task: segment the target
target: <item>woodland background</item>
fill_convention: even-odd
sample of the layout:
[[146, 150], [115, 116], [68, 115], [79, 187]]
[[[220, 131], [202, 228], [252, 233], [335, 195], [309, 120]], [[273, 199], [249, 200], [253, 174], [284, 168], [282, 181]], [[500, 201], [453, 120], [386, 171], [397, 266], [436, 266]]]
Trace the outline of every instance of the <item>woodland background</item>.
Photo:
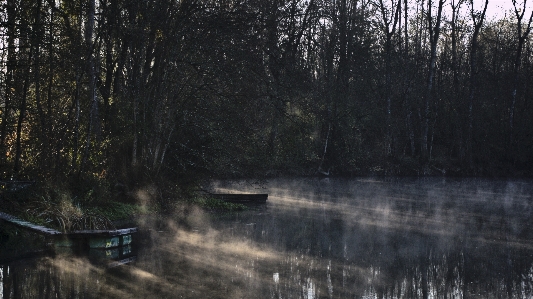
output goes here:
[[105, 182], [110, 186], [162, 181], [177, 184], [213, 177], [246, 177], [327, 173], [338, 175], [421, 175], [532, 176], [533, 172], [533, 51], [530, 35], [532, 13], [523, 2], [511, 1], [506, 14], [497, 19], [486, 16], [485, 7], [493, 1], [473, 0], [232, 0], [2, 0], [0, 8], [0, 178], [43, 180], [57, 182]]

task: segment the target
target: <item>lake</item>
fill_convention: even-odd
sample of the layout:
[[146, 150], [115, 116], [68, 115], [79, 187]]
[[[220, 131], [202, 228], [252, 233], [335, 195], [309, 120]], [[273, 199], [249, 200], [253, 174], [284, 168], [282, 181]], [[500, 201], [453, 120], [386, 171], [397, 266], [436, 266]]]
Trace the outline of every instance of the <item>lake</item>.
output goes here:
[[0, 298], [307, 298], [533, 298], [533, 228], [531, 224], [533, 185], [531, 180], [458, 179], [450, 178], [300, 178], [270, 180], [265, 182], [243, 181], [213, 183], [212, 188], [220, 192], [249, 192], [270, 194], [267, 203], [239, 213], [210, 213], [191, 207], [178, 208], [176, 216], [166, 219], [139, 219], [141, 231], [131, 252], [132, 258], [123, 264], [101, 263], [86, 255], [68, 252], [33, 256], [0, 262]]

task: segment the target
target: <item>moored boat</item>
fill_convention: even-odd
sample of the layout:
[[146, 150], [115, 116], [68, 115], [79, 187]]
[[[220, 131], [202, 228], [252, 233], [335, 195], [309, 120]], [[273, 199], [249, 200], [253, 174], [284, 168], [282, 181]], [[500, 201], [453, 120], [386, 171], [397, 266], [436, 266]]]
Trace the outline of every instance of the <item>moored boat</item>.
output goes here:
[[210, 194], [211, 197], [228, 202], [234, 203], [249, 204], [257, 204], [266, 203], [266, 202], [268, 198], [268, 194]]

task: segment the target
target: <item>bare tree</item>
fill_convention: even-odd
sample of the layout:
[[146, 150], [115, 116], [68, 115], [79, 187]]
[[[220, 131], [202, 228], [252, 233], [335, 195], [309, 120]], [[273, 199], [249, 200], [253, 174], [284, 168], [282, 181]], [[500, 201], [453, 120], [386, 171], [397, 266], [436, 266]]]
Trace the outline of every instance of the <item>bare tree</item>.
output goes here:
[[[461, 6], [467, 0], [451, 0], [450, 6], [451, 10], [451, 18], [450, 22], [451, 30], [451, 56], [452, 80], [452, 92], [453, 98], [452, 102], [455, 107], [461, 107], [463, 102], [461, 101], [460, 86], [460, 68], [461, 58], [458, 48], [460, 40], [460, 35], [462, 31], [462, 25], [459, 24], [460, 20], [459, 18], [460, 14]], [[459, 124], [455, 126], [456, 140], [458, 144], [458, 149], [460, 160], [463, 161], [465, 156], [464, 137], [463, 126], [461, 121], [458, 121]], [[456, 109], [454, 114], [457, 120], [461, 120], [462, 116], [459, 109]]]
[[526, 9], [527, 0], [524, 0], [521, 8], [519, 8], [516, 0], [512, 0], [512, 1], [517, 22], [516, 26], [517, 42], [513, 71], [513, 75], [512, 92], [511, 102], [509, 110], [509, 145], [511, 149], [514, 141], [514, 134], [515, 110], [517, 94], [517, 91], [519, 83], [519, 74], [521, 66], [522, 54], [523, 48], [531, 29], [531, 25], [533, 18], [533, 11], [531, 14], [526, 24], [523, 24], [523, 20]]
[[[464, 0], [451, 0], [450, 7], [451, 5], [452, 14], [450, 22], [451, 26], [451, 30], [452, 62], [453, 79], [454, 91], [458, 88], [459, 84], [458, 65], [458, 54], [457, 45], [458, 41], [457, 41], [460, 28], [458, 28], [458, 21], [459, 13], [461, 5], [466, 1]], [[470, 2], [473, 3], [473, 1]]]
[[383, 0], [379, 0], [378, 8], [381, 13], [381, 26], [383, 33], [385, 36], [384, 52], [385, 58], [385, 88], [386, 108], [387, 122], [386, 151], [389, 156], [392, 152], [392, 143], [393, 135], [392, 137], [391, 99], [392, 95], [391, 90], [391, 66], [392, 44], [392, 39], [396, 31], [396, 29], [401, 17], [401, 0], [396, 1], [392, 0], [389, 7], [384, 4]]
[[411, 66], [411, 57], [409, 37], [409, 13], [408, 0], [403, 0], [403, 18], [404, 22], [403, 27], [403, 39], [404, 37], [403, 46], [402, 61], [404, 68], [404, 73], [403, 94], [402, 94], [405, 110], [405, 125], [407, 132], [411, 156], [414, 157], [416, 152], [415, 137], [415, 129], [413, 123], [413, 111], [412, 102], [410, 99], [411, 86], [413, 81], [413, 75], [415, 72]]
[[466, 144], [468, 160], [470, 167], [472, 166], [472, 162], [473, 126], [473, 105], [475, 100], [477, 85], [477, 53], [479, 45], [478, 44], [478, 38], [485, 16], [488, 4], [488, 0], [485, 0], [484, 6], [482, 12], [476, 11], [474, 8], [473, 0], [470, 0], [470, 15], [472, 19], [474, 29], [471, 37], [470, 54], [470, 87], [468, 105], [468, 117], [467, 140], [467, 144]]
[[422, 159], [425, 160], [429, 157], [428, 144], [430, 109], [431, 101], [434, 85], [434, 79], [436, 70], [437, 50], [437, 46], [441, 30], [442, 12], [445, 0], [438, 0], [437, 16], [435, 17], [432, 13], [433, 5], [433, 1], [429, 0], [427, 14], [426, 13], [430, 45], [430, 56], [428, 70], [426, 90], [424, 112], [422, 121], [421, 154]]

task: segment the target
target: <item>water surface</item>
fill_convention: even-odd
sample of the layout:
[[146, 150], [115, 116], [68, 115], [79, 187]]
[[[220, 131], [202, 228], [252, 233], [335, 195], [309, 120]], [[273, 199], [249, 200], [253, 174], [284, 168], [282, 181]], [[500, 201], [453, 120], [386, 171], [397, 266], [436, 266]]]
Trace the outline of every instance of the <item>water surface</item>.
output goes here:
[[269, 193], [267, 204], [244, 212], [226, 214], [208, 213], [189, 207], [179, 208], [176, 216], [156, 223], [152, 220], [140, 220], [142, 232], [137, 239], [136, 261], [111, 268], [83, 255], [65, 254], [0, 262], [0, 298], [531, 298], [533, 294], [533, 246], [531, 221], [533, 185], [529, 180], [430, 179], [390, 178], [331, 179], [310, 179], [272, 180], [264, 183], [242, 182], [219, 182], [212, 186], [219, 192], [244, 192]]

